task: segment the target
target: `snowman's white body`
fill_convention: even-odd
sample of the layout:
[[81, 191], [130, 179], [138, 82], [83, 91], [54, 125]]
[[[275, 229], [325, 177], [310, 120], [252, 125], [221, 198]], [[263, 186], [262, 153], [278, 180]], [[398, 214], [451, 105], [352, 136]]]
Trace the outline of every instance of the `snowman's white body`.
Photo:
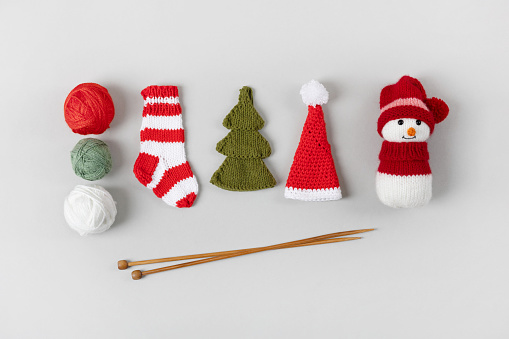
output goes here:
[[[376, 175], [376, 192], [381, 202], [388, 206], [396, 208], [411, 208], [426, 205], [430, 200], [432, 196], [432, 177], [431, 173], [424, 175], [398, 175], [379, 172]], [[382, 135], [385, 140], [392, 143], [426, 142], [430, 135], [430, 129], [428, 125], [420, 120], [404, 118], [389, 121], [382, 129]]]
[[400, 176], [376, 172], [376, 192], [381, 202], [388, 206], [396, 208], [408, 208], [417, 207], [425, 205], [431, 200], [432, 194], [432, 175]]

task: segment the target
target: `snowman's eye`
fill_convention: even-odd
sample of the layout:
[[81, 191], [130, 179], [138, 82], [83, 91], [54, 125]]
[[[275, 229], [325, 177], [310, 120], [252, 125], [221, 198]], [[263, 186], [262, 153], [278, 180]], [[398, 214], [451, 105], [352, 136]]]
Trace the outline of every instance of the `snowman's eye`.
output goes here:
[[418, 125], [421, 125], [421, 120], [416, 120], [416, 124]]
[[403, 125], [404, 121], [403, 120], [399, 120], [398, 123], [398, 125]]

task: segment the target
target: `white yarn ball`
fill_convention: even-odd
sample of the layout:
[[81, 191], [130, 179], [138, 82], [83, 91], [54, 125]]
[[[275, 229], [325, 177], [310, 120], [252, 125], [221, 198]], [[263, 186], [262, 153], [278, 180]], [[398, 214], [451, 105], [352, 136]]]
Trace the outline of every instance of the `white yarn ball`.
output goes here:
[[64, 215], [68, 225], [82, 236], [95, 233], [101, 233], [109, 229], [114, 222], [117, 211], [115, 203], [109, 192], [99, 185], [77, 185], [65, 200], [64, 205]]

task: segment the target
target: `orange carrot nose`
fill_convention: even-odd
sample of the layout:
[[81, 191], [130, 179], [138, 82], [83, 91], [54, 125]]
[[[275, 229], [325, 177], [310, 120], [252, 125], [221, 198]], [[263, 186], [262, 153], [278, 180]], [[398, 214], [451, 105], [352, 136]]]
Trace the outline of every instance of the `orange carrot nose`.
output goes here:
[[412, 127], [411, 127], [407, 130], [407, 134], [410, 136], [415, 136], [416, 132], [414, 128]]

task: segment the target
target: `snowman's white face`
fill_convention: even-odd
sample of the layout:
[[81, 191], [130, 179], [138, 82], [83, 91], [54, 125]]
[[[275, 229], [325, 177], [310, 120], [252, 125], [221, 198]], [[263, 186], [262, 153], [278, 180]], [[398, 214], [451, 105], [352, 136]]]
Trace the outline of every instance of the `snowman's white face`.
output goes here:
[[392, 120], [385, 124], [382, 130], [382, 135], [385, 140], [392, 142], [421, 142], [425, 141], [429, 138], [430, 134], [430, 129], [428, 125], [424, 122], [420, 120], [408, 118], [401, 119]]

